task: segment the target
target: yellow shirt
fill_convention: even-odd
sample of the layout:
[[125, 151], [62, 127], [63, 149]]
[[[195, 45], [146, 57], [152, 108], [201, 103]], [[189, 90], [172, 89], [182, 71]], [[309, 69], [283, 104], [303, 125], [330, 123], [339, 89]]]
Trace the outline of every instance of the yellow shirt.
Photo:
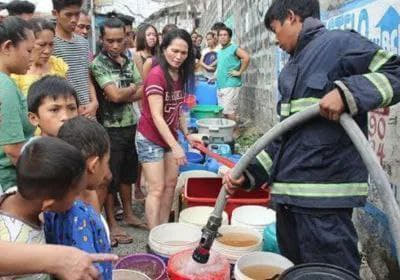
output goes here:
[[[45, 75], [29, 74], [21, 75], [11, 74], [12, 80], [13, 78], [18, 87], [25, 96], [26, 96], [31, 85], [36, 81], [40, 79], [40, 78]], [[64, 61], [62, 58], [54, 57], [56, 56], [51, 56], [49, 60], [50, 68], [50, 72], [45, 74], [48, 75], [58, 75], [65, 78], [68, 71], [68, 66]]]

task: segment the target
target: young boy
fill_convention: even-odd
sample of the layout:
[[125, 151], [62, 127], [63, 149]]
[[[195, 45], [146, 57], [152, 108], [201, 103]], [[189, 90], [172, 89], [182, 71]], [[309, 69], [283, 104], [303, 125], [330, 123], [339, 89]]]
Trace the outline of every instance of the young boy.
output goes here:
[[337, 122], [344, 111], [350, 113], [363, 131], [367, 134], [367, 113], [371, 110], [396, 104], [400, 99], [400, 57], [383, 50], [354, 31], [328, 31], [319, 19], [319, 0], [274, 0], [265, 16], [265, 26], [274, 33], [281, 49], [290, 54], [290, 59], [281, 72], [279, 79], [279, 89], [281, 96], [281, 103], [278, 111], [282, 119], [315, 103], [319, 103], [321, 116], [287, 133], [281, 140], [268, 147], [247, 169], [247, 177], [240, 180], [232, 180], [229, 175], [224, 178], [228, 181], [228, 190], [247, 179], [247, 184], [253, 187], [261, 186], [265, 181], [269, 181], [273, 200], [277, 206], [277, 236], [281, 253], [296, 264], [315, 262], [333, 264], [349, 270], [358, 275], [360, 266], [360, 258], [357, 246], [357, 234], [351, 219], [353, 207], [364, 207], [368, 193], [368, 172], [359, 154], [344, 130]]
[[[41, 221], [39, 219], [39, 215], [44, 211], [64, 212], [71, 208], [74, 201], [79, 194], [86, 186], [85, 162], [80, 151], [71, 145], [59, 139], [52, 137], [39, 137], [28, 142], [23, 148], [16, 167], [18, 191], [7, 193], [0, 197], [0, 240], [17, 243], [36, 244], [45, 244], [45, 237]], [[45, 279], [47, 275], [34, 276], [35, 279]]]
[[45, 76], [45, 77], [35, 82], [29, 89], [27, 98], [28, 108], [28, 116], [31, 124], [40, 128], [42, 136], [57, 136], [59, 129], [65, 121], [78, 115], [78, 109], [76, 92], [72, 86], [63, 78], [58, 76]]
[[74, 33], [79, 20], [83, 0], [52, 0], [53, 4], [53, 15], [56, 19], [56, 35], [54, 39], [54, 55], [62, 58], [68, 64], [69, 68], [67, 75], [67, 79], [75, 89], [77, 93], [79, 109], [79, 114], [91, 118], [95, 118], [98, 105], [94, 87], [89, 76], [89, 48], [88, 41], [81, 36]]
[[[58, 136], [61, 139], [74, 146], [81, 151], [86, 161], [87, 187], [80, 195], [73, 205], [71, 209], [64, 213], [57, 213], [45, 212], [45, 227], [46, 239], [47, 243], [73, 246], [90, 253], [109, 253], [111, 249], [106, 230], [100, 215], [92, 205], [88, 204], [91, 199], [91, 191], [95, 190], [111, 180], [111, 174], [109, 168], [110, 149], [109, 138], [104, 128], [97, 122], [81, 116], [66, 121], [60, 129]], [[101, 263], [96, 266], [102, 275], [102, 279], [106, 280], [112, 278], [112, 270], [111, 263]]]

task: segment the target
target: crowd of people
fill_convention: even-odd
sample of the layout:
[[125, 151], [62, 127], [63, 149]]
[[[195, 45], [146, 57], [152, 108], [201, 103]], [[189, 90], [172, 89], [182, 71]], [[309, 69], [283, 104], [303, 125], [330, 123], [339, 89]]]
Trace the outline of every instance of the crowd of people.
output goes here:
[[[0, 26], [0, 192], [0, 246], [12, 250], [8, 258], [0, 260], [0, 274], [25, 274], [40, 272], [35, 278], [46, 279], [50, 273], [63, 279], [96, 278], [111, 279], [111, 262], [117, 257], [109, 253], [112, 247], [133, 242], [134, 236], [130, 236], [123, 227], [129, 226], [150, 229], [169, 221], [172, 202], [180, 166], [187, 162], [184, 150], [178, 141], [177, 133], [179, 129], [190, 143], [197, 141], [189, 132], [181, 109], [187, 93], [193, 93], [196, 75], [202, 75], [219, 85], [221, 104], [227, 109], [223, 113], [233, 119], [237, 108], [237, 93], [228, 92], [225, 88], [240, 88], [240, 75], [248, 68], [249, 58], [245, 51], [231, 43], [232, 30], [218, 22], [206, 36], [208, 46], [202, 50], [202, 36], [196, 32], [189, 33], [173, 24], [167, 24], [160, 34], [153, 25], [144, 23], [133, 29], [131, 17], [111, 12], [100, 27], [99, 41], [95, 50], [90, 47], [88, 41], [92, 27], [91, 16], [82, 9], [82, 0], [52, 0], [54, 21], [35, 16], [35, 6], [27, 1], [15, 0], [5, 6], [0, 6], [1, 21]], [[64, 266], [53, 263], [63, 258], [76, 258], [65, 263], [81, 262], [68, 277]], [[131, 203], [140, 203], [141, 199], [145, 202], [145, 218], [141, 219], [134, 214]], [[24, 259], [14, 248], [24, 248], [27, 255], [33, 257]], [[4, 267], [17, 259], [27, 265]], [[46, 254], [47, 265], [35, 258], [39, 254]], [[23, 243], [27, 246], [13, 247], [11, 243]], [[217, 50], [226, 53], [217, 60]]]

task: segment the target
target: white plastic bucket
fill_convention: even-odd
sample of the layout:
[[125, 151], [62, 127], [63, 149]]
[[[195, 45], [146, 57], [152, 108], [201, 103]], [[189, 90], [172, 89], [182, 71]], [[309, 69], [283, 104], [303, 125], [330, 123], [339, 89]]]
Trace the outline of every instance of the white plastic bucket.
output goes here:
[[[185, 223], [195, 225], [201, 228], [206, 225], [207, 222], [214, 208], [209, 206], [193, 206], [195, 207], [190, 207], [185, 209], [181, 211], [179, 218], [179, 222], [181, 223]], [[226, 212], [224, 210], [223, 215], [222, 225], [228, 225], [228, 216]]]
[[[255, 252], [250, 254], [240, 257], [237, 262], [234, 269], [234, 275], [236, 280], [254, 280], [254, 278], [250, 278], [243, 274], [242, 270], [248, 267], [255, 266], [272, 266], [277, 267], [282, 269], [282, 272], [287, 269], [295, 265], [291, 261], [284, 257], [278, 254], [267, 252]], [[266, 275], [264, 278], [270, 277]], [[271, 277], [274, 275], [269, 276]]]
[[194, 249], [198, 244], [200, 240], [201, 236], [201, 229], [198, 227], [190, 224], [178, 223], [168, 223], [157, 226], [150, 231], [148, 244], [151, 250], [156, 254], [162, 257], [167, 258], [176, 253], [188, 249]]
[[232, 120], [221, 118], [204, 118], [206, 119], [201, 119], [197, 121], [198, 128], [199, 134], [208, 134], [210, 138], [211, 142], [219, 143], [220, 142], [224, 143], [228, 143], [233, 141], [233, 134], [235, 126], [236, 126], [236, 122]]
[[137, 271], [124, 269], [116, 269], [111, 273], [113, 274], [112, 277], [113, 280], [150, 280], [152, 279], [143, 273]]
[[231, 223], [232, 225], [248, 227], [252, 228], [263, 234], [265, 227], [275, 222], [276, 220], [276, 215], [275, 211], [266, 207], [253, 205], [245, 205], [247, 206], [242, 206], [234, 209], [232, 213]]
[[226, 236], [229, 234], [234, 234], [240, 238], [240, 236], [252, 236], [257, 241], [253, 244], [248, 246], [233, 246], [227, 245], [219, 241], [218, 237], [214, 242], [212, 249], [216, 251], [226, 257], [231, 264], [234, 264], [241, 256], [246, 255], [252, 252], [261, 251], [262, 247], [262, 243], [263, 239], [261, 234], [257, 231], [253, 229], [248, 227], [234, 226], [224, 225], [219, 229], [219, 233]]

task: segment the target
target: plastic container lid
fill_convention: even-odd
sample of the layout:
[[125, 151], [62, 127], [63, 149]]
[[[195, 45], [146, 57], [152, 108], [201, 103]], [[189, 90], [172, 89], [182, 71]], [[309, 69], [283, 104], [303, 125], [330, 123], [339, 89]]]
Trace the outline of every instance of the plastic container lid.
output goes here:
[[308, 264], [298, 265], [291, 268], [287, 270], [280, 276], [279, 280], [361, 280], [358, 276], [347, 270], [337, 266], [328, 264], [314, 263], [310, 263]]

